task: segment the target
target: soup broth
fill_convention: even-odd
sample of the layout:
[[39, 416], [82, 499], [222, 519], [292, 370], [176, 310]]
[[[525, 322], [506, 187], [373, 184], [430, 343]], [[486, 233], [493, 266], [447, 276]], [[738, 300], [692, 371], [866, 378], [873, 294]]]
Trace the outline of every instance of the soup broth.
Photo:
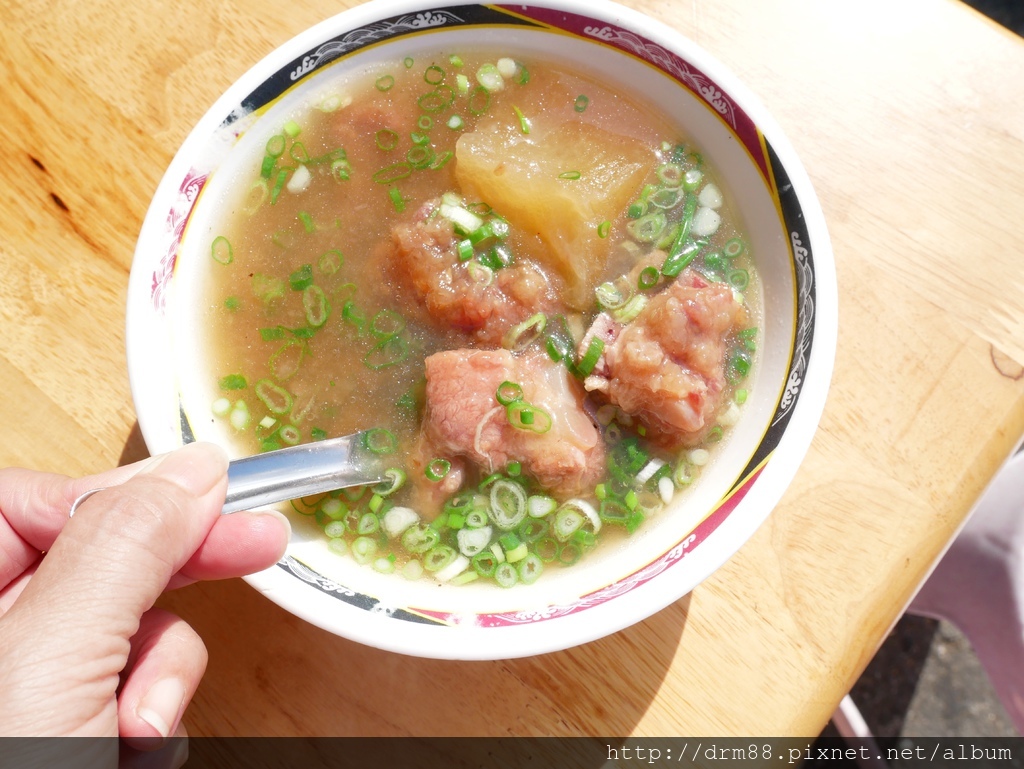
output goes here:
[[390, 63], [355, 81], [325, 89], [278, 127], [238, 180], [242, 191], [220, 220], [220, 232], [211, 240], [203, 326], [213, 330], [208, 365], [216, 391], [211, 418], [229, 424], [242, 454], [368, 430], [367, 441], [393, 468], [382, 485], [293, 502], [294, 510], [322, 529], [332, 551], [378, 570], [460, 584], [483, 579], [507, 587], [536, 580], [544, 570], [573, 564], [614, 530], [633, 532], [692, 484], [739, 416], [758, 342], [758, 287], [745, 238], [705, 158], [655, 109], [556, 61], [461, 50]]

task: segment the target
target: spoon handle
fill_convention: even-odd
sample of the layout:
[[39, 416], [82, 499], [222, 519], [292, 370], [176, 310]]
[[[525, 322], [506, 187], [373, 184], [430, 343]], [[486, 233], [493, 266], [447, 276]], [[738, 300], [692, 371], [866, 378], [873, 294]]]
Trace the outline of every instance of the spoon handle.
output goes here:
[[380, 458], [365, 447], [364, 432], [347, 436], [289, 447], [231, 461], [228, 470], [228, 489], [222, 512], [226, 514], [348, 487], [376, 483], [384, 480], [384, 465]]

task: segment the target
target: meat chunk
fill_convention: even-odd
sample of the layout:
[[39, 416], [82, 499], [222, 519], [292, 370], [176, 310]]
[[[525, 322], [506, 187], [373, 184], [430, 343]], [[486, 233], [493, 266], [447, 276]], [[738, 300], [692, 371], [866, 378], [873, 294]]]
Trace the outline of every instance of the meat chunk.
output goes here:
[[[461, 349], [438, 353], [426, 358], [426, 406], [424, 422], [424, 438], [440, 456], [465, 457], [486, 472], [503, 469], [509, 462], [520, 461], [523, 472], [533, 477], [547, 490], [558, 497], [565, 498], [591, 490], [605, 470], [605, 451], [599, 432], [584, 409], [584, 390], [563, 365], [557, 364], [540, 351], [517, 356], [506, 350], [479, 350]], [[551, 418], [551, 428], [543, 432], [514, 427], [494, 395], [502, 382], [513, 382], [522, 386], [524, 402], [543, 409]]]
[[422, 207], [412, 222], [404, 222], [395, 227], [388, 247], [391, 251], [382, 261], [389, 266], [394, 284], [410, 291], [425, 311], [428, 321], [439, 328], [462, 330], [478, 343], [492, 346], [500, 344], [503, 336], [509, 329], [538, 312], [552, 312], [559, 304], [547, 275], [531, 261], [519, 260], [492, 273], [472, 261], [462, 262], [457, 257], [457, 239], [450, 221], [434, 214], [436, 202]]
[[602, 394], [611, 402], [646, 425], [651, 438], [669, 447], [684, 445], [703, 432], [720, 404], [726, 382], [725, 369], [729, 339], [745, 323], [746, 311], [728, 286], [709, 282], [693, 269], [687, 269], [671, 284], [655, 296], [631, 323], [622, 327], [606, 315], [598, 316], [579, 348], [585, 350], [591, 336], [598, 333], [605, 343], [602, 357], [584, 383], [586, 390]]

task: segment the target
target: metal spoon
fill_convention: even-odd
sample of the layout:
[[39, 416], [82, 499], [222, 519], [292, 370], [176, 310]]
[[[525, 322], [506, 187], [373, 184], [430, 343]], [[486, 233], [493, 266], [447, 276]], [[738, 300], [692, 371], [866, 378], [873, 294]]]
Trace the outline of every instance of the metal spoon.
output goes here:
[[379, 456], [365, 447], [364, 433], [356, 433], [348, 436], [293, 446], [231, 461], [228, 470], [228, 486], [225, 503], [222, 512], [226, 514], [348, 487], [371, 484], [384, 480], [386, 467]]
[[[377, 483], [385, 479], [385, 467], [379, 456], [366, 448], [365, 433], [361, 432], [347, 436], [289, 447], [231, 461], [228, 468], [228, 487], [222, 513], [227, 514], [348, 487]], [[69, 518], [73, 516], [80, 505], [92, 495], [106, 489], [102, 487], [86, 491], [73, 502], [69, 512]]]

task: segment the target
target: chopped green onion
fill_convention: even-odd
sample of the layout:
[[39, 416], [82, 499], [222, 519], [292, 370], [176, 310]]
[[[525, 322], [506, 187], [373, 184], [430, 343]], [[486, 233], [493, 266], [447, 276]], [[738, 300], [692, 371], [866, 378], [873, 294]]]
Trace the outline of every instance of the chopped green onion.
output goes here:
[[284, 425], [279, 429], [278, 434], [283, 442], [289, 445], [295, 445], [299, 443], [301, 439], [301, 433], [294, 425]]
[[326, 275], [331, 275], [337, 272], [340, 268], [343, 262], [343, 255], [338, 249], [331, 249], [321, 255], [318, 261], [318, 267], [321, 272]]
[[517, 570], [520, 582], [523, 584], [531, 584], [537, 580], [543, 570], [543, 564], [540, 558], [535, 554], [527, 554], [518, 564]]
[[546, 316], [542, 313], [537, 313], [512, 328], [503, 336], [503, 347], [511, 350], [524, 348], [540, 336], [546, 325]]
[[459, 552], [466, 556], [471, 558], [481, 553], [487, 549], [490, 543], [492, 534], [492, 528], [488, 526], [477, 528], [460, 528], [456, 535], [456, 541], [458, 545]]
[[301, 222], [306, 233], [310, 234], [316, 231], [316, 225], [311, 215], [305, 211], [299, 211], [297, 217]]
[[510, 531], [519, 525], [527, 515], [527, 496], [521, 485], [510, 480], [498, 479], [491, 485], [489, 514], [495, 526], [505, 531]]
[[453, 67], [460, 68], [462, 67], [464, 63], [461, 57], [455, 54], [449, 55], [449, 62]]
[[736, 269], [729, 272], [727, 276], [727, 280], [730, 285], [738, 291], [742, 291], [746, 289], [749, 283], [749, 273], [743, 269]]
[[426, 112], [431, 113], [438, 113], [443, 111], [454, 102], [455, 94], [452, 88], [446, 84], [442, 84], [437, 86], [433, 91], [421, 95], [417, 100], [418, 106]]
[[504, 80], [496, 65], [492, 63], [485, 63], [479, 67], [476, 73], [477, 82], [489, 93], [501, 90], [504, 86]]
[[480, 553], [472, 557], [471, 564], [475, 572], [484, 577], [489, 577], [493, 576], [499, 563], [494, 554], [487, 550]]
[[309, 325], [314, 328], [318, 328], [324, 324], [329, 317], [330, 309], [325, 295], [322, 289], [318, 286], [314, 284], [306, 287], [303, 292], [303, 305], [306, 319]]
[[586, 109], [589, 103], [589, 98], [585, 95], [580, 94], [576, 99], [574, 103], [574, 109], [576, 112], [581, 113]]
[[459, 555], [455, 549], [447, 545], [439, 544], [433, 547], [425, 554], [423, 563], [424, 567], [427, 571], [436, 573], [453, 563]]
[[414, 59], [411, 57], [405, 57], [403, 61], [404, 66], [408, 69], [412, 68], [414, 64]]
[[512, 105], [519, 122], [521, 132], [525, 135], [530, 133], [531, 127], [530, 121], [526, 117], [518, 106]]
[[404, 549], [411, 553], [418, 554], [425, 553], [437, 544], [440, 539], [440, 533], [435, 529], [430, 526], [423, 523], [416, 523], [406, 529], [401, 536], [401, 542]]
[[287, 413], [291, 409], [293, 402], [292, 395], [285, 389], [275, 384], [270, 379], [263, 379], [256, 382], [255, 391], [257, 396], [271, 412], [278, 415]]
[[465, 262], [469, 260], [474, 256], [475, 252], [473, 245], [469, 238], [458, 241], [457, 246], [457, 251], [459, 262]]
[[395, 78], [391, 75], [385, 75], [377, 78], [375, 85], [377, 89], [382, 92], [385, 92], [391, 89], [395, 83]]
[[374, 492], [382, 497], [386, 497], [403, 487], [407, 479], [407, 474], [404, 469], [396, 467], [385, 470], [385, 479], [373, 487]]
[[631, 298], [622, 306], [613, 311], [613, 318], [618, 322], [622, 324], [627, 324], [636, 318], [642, 311], [646, 305], [648, 300], [646, 296], [642, 295], [636, 295]]
[[401, 536], [419, 521], [419, 515], [413, 509], [406, 507], [400, 507], [396, 506], [388, 510], [384, 515], [381, 521], [381, 526], [387, 536], [393, 539]]
[[547, 516], [556, 510], [557, 506], [557, 501], [552, 497], [540, 495], [536, 495], [528, 497], [528, 514], [533, 518], [542, 518]]
[[293, 139], [301, 133], [301, 127], [293, 120], [289, 120], [284, 124], [283, 128], [286, 134]]
[[430, 85], [438, 85], [443, 82], [446, 76], [445, 70], [436, 65], [430, 65], [425, 69], [423, 80]]
[[220, 379], [219, 385], [221, 390], [234, 390], [245, 389], [247, 386], [247, 382], [245, 377], [239, 374], [231, 374]]
[[529, 517], [523, 521], [517, 529], [517, 532], [522, 540], [527, 543], [533, 543], [548, 533], [549, 527], [547, 521], [533, 517]]
[[[264, 156], [261, 166], [260, 176], [264, 181], [271, 178], [275, 167], [277, 158], [268, 154]], [[253, 208], [253, 214], [258, 206], [257, 206]]]
[[233, 260], [233, 248], [227, 238], [223, 236], [218, 236], [212, 241], [211, 248], [211, 255], [214, 260], [223, 265], [229, 265]]
[[605, 238], [608, 236], [611, 226], [611, 222], [608, 220], [603, 220], [598, 226], [597, 230], [597, 234], [599, 238]]
[[408, 343], [401, 336], [390, 336], [377, 343], [363, 358], [364, 365], [372, 370], [378, 370], [396, 365], [405, 360], [409, 354]]
[[610, 282], [604, 282], [595, 289], [595, 294], [598, 305], [605, 310], [613, 310], [625, 304], [626, 298], [616, 285]]
[[412, 171], [411, 166], [407, 163], [397, 163], [381, 169], [374, 173], [373, 178], [376, 183], [385, 184], [391, 184], [410, 175]]
[[443, 458], [434, 458], [426, 466], [424, 471], [427, 478], [433, 482], [438, 482], [448, 475], [451, 469], [451, 462]]
[[250, 413], [247, 405], [243, 399], [236, 401], [229, 414], [229, 423], [237, 430], [242, 430], [246, 428], [250, 420]]
[[286, 167], [278, 170], [274, 185], [271, 191], [270, 197], [271, 205], [277, 204], [276, 203], [281, 191], [284, 187], [291, 169]]
[[482, 86], [477, 86], [470, 92], [467, 107], [471, 114], [477, 116], [486, 112], [490, 105], [490, 92]]
[[495, 569], [494, 574], [494, 579], [497, 584], [504, 588], [509, 588], [514, 586], [519, 580], [519, 575], [517, 569], [511, 563], [499, 563]]
[[495, 397], [499, 404], [506, 406], [523, 399], [523, 389], [520, 384], [505, 380], [500, 384], [495, 393]]
[[541, 434], [549, 431], [552, 425], [552, 418], [544, 409], [519, 401], [506, 406], [506, 415], [510, 424], [517, 429], [530, 430], [535, 433]]
[[301, 342], [291, 339], [274, 352], [269, 361], [269, 367], [274, 377], [280, 381], [285, 381], [293, 376], [298, 370], [301, 364], [302, 358], [305, 353], [305, 347]]
[[390, 151], [397, 147], [399, 140], [399, 135], [394, 131], [390, 129], [379, 129], [375, 135], [375, 143], [381, 150]]
[[405, 329], [406, 323], [405, 319], [399, 312], [386, 308], [375, 314], [370, 323], [370, 329], [373, 334], [381, 338], [389, 338], [395, 336], [400, 333]]
[[668, 277], [676, 277], [688, 266], [699, 253], [701, 249], [701, 245], [694, 241], [690, 241], [677, 250], [674, 248], [666, 258], [661, 269], [662, 274]]
[[638, 289], [645, 290], [652, 288], [657, 285], [660, 276], [660, 272], [657, 267], [648, 266], [641, 271], [638, 278]]
[[345, 535], [346, 529], [344, 522], [336, 520], [333, 520], [325, 526], [324, 529], [326, 536], [332, 539], [342, 538]]
[[313, 284], [312, 264], [305, 264], [298, 270], [290, 274], [289, 281], [292, 290], [298, 291], [302, 291]]
[[275, 159], [279, 157], [284, 153], [286, 146], [286, 137], [280, 133], [271, 137], [268, 140], [265, 147], [266, 155]]
[[577, 364], [577, 370], [582, 377], [588, 376], [592, 373], [604, 350], [605, 344], [602, 338], [595, 334], [591, 339], [588, 345], [586, 352]]
[[405, 210], [405, 200], [402, 196], [400, 191], [397, 188], [393, 187], [389, 189], [389, 196], [396, 211], [400, 213]]
[[359, 535], [367, 535], [375, 534], [380, 528], [380, 520], [374, 512], [365, 512], [359, 518], [356, 530]]
[[552, 525], [552, 532], [559, 541], [566, 542], [571, 536], [571, 535], [583, 525], [585, 518], [578, 510], [571, 508], [562, 508], [555, 513], [554, 519]]
[[564, 180], [577, 180], [581, 178], [581, 172], [575, 170], [563, 172], [558, 175], [558, 178]]
[[220, 417], [226, 416], [231, 411], [231, 403], [229, 399], [222, 397], [214, 400], [211, 406], [211, 410], [214, 415]]
[[460, 130], [464, 127], [465, 123], [461, 116], [454, 114], [449, 117], [446, 126], [452, 130]]
[[377, 540], [368, 536], [360, 536], [353, 541], [351, 545], [351, 552], [354, 559], [358, 563], [362, 565], [370, 563], [376, 555], [378, 548]]
[[431, 147], [424, 145], [416, 145], [407, 152], [406, 158], [409, 164], [413, 169], [420, 170], [427, 167], [434, 161], [435, 157], [434, 151]]
[[225, 299], [224, 304], [225, 309], [230, 311], [234, 311], [238, 310], [241, 306], [241, 300], [236, 296], [230, 296]]
[[745, 250], [745, 246], [742, 240], [738, 238], [732, 238], [724, 244], [723, 251], [728, 258], [734, 258], [739, 256]]
[[364, 433], [364, 444], [367, 449], [375, 454], [390, 454], [395, 452], [397, 448], [397, 439], [392, 432], [384, 428], [372, 428]]
[[664, 213], [660, 212], [653, 212], [644, 215], [629, 223], [628, 228], [632, 236], [638, 241], [647, 243], [656, 241], [666, 227], [667, 221]]

